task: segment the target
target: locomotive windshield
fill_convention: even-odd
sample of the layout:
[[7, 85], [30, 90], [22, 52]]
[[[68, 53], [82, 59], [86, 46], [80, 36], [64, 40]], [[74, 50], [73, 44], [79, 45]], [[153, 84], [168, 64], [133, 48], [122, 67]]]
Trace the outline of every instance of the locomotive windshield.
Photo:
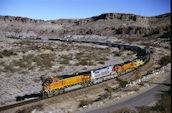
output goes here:
[[50, 84], [54, 81], [51, 79], [47, 79], [46, 78], [45, 83], [50, 83]]

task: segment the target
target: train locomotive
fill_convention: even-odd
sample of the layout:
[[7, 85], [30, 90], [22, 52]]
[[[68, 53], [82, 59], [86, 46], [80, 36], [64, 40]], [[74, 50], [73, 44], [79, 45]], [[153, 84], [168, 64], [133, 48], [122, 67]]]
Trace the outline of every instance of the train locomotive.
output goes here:
[[129, 61], [121, 64], [117, 64], [109, 66], [94, 70], [88, 71], [89, 72], [78, 73], [71, 75], [65, 75], [57, 76], [52, 78], [48, 78], [44, 81], [41, 93], [43, 97], [50, 97], [53, 95], [61, 94], [61, 93], [65, 92], [65, 89], [75, 86], [80, 85], [78, 86], [85, 87], [102, 82], [109, 79], [117, 77], [136, 68], [144, 63], [142, 60], [138, 59], [137, 59], [133, 61]]

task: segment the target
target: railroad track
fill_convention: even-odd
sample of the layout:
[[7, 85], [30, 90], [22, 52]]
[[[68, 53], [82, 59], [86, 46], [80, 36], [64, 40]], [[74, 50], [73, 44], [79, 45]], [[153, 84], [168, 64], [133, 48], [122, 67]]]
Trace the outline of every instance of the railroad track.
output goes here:
[[[113, 83], [118, 81], [115, 81], [115, 77], [114, 79], [111, 79], [95, 85], [84, 88], [82, 88], [66, 92], [62, 94], [48, 98], [43, 99], [37, 98], [36, 99], [28, 100], [20, 102], [14, 104], [1, 107], [0, 108], [0, 112], [5, 113], [10, 113], [15, 112], [22, 109], [27, 109], [29, 107], [38, 105], [42, 103], [48, 103], [54, 101], [60, 101], [66, 99], [72, 98], [86, 93], [96, 88], [104, 88], [104, 89], [108, 87], [107, 84], [108, 83]], [[153, 59], [154, 58], [150, 57], [150, 61], [149, 59], [141, 68], [140, 66], [140, 73], [145, 74], [152, 68], [150, 68], [153, 64]], [[116, 44], [100, 42], [83, 41], [81, 42], [85, 43], [90, 43], [109, 46], [115, 47], [119, 47], [121, 46], [120, 44]], [[134, 76], [133, 71], [131, 71], [126, 74], [119, 77], [119, 78], [123, 79], [127, 79], [126, 78], [130, 81], [132, 80]], [[55, 41], [70, 42], [66, 40], [55, 39], [42, 39], [45, 40]], [[79, 42], [81, 41], [69, 41], [72, 42]], [[124, 47], [127, 45], [122, 45], [122, 47]], [[36, 39], [39, 40], [41, 39]], [[146, 68], [146, 72], [145, 70]]]

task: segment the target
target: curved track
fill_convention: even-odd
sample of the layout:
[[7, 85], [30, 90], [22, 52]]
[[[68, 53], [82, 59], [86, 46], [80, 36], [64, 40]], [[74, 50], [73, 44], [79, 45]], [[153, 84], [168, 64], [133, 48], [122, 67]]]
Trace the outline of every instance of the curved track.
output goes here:
[[[38, 98], [38, 99], [29, 100], [25, 101], [10, 105], [6, 106], [0, 107], [0, 112], [4, 112], [4, 113], [8, 112], [12, 112], [16, 111], [20, 109], [27, 108], [27, 107], [36, 105], [41, 103], [45, 103], [45, 102], [54, 100], [58, 99], [59, 100], [63, 99], [70, 98], [73, 96], [79, 95], [90, 90], [95, 87], [107, 87], [104, 84], [107, 82], [111, 82], [114, 80], [112, 79], [109, 80], [89, 87], [88, 87], [67, 92], [63, 94], [52, 97], [51, 98], [43, 99]], [[153, 59], [150, 59], [150, 52], [142, 48], [136, 46], [132, 46], [121, 44], [117, 44], [101, 42], [85, 41], [66, 40], [56, 39], [35, 39], [38, 40], [56, 41], [67, 42], [71, 42], [86, 43], [90, 43], [95, 44], [108, 46], [115, 47], [122, 47], [129, 50], [136, 51], [137, 53], [137, 57], [144, 60], [145, 63], [144, 64], [140, 69], [142, 70], [140, 71], [145, 73], [144, 69], [145, 70], [146, 69], [150, 70], [150, 66], [151, 67], [153, 63]], [[133, 72], [130, 72], [126, 74], [120, 77], [128, 78], [132, 78]]]

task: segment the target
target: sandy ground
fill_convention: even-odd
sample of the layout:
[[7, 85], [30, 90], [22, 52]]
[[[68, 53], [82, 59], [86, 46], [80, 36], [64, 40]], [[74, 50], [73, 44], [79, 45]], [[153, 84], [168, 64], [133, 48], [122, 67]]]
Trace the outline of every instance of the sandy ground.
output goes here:
[[[57, 42], [35, 41], [18, 40], [1, 37], [0, 42], [1, 47], [0, 52], [1, 57], [0, 60], [0, 78], [1, 82], [0, 89], [0, 105], [7, 105], [15, 101], [17, 96], [22, 96], [30, 94], [38, 93], [41, 89], [41, 85], [42, 83], [41, 78], [45, 78], [49, 76], [53, 76], [67, 74], [72, 74], [78, 72], [88, 71], [89, 70], [123, 62], [134, 58], [136, 57], [134, 53], [130, 51], [122, 51], [117, 48], [114, 48], [105, 46], [90, 44], [67, 43]], [[115, 54], [120, 54], [120, 57]]]
[[[1, 105], [7, 105], [11, 103], [15, 103], [16, 96], [23, 96], [27, 94], [38, 93], [41, 89], [41, 78], [44, 77], [66, 74], [71, 74], [101, 67], [114, 64], [120, 63], [135, 58], [136, 56], [133, 52], [110, 47], [103, 46], [91, 44], [66, 43], [58, 42], [34, 41], [28, 41], [12, 39], [1, 37], [0, 40], [1, 50], [1, 54], [0, 63], [2, 64], [0, 67], [0, 80], [3, 80], [1, 85], [0, 95]], [[81, 101], [87, 101], [91, 102], [96, 100], [103, 96], [106, 96], [107, 92], [104, 87], [100, 88], [93, 89], [83, 95], [83, 94], [79, 97], [73, 98], [69, 97], [60, 101], [52, 101], [46, 104], [42, 104], [38, 107], [32, 111], [35, 112], [50, 112], [56, 113], [63, 112], [61, 113], [69, 112], [73, 112], [79, 110], [86, 109], [88, 106], [85, 108], [80, 108]], [[86, 38], [88, 40], [94, 40], [108, 42], [119, 43], [139, 46], [144, 47], [148, 47], [143, 44], [142, 40], [138, 41], [132, 42], [132, 44], [126, 40], [115, 37], [110, 37], [106, 38], [101, 36], [100, 35], [100, 40], [98, 40], [99, 36], [94, 36], [79, 37], [74, 35], [74, 39], [78, 40], [82, 40]], [[154, 63], [153, 67], [151, 71], [159, 69], [158, 60], [163, 56], [170, 54], [170, 50], [163, 47], [148, 46], [153, 51]], [[100, 101], [100, 104], [91, 104], [89, 108], [96, 107], [103, 105], [112, 101]], [[106, 84], [112, 88], [116, 88], [120, 85], [114, 81], [114, 83]], [[139, 91], [138, 87], [132, 87], [130, 90]], [[121, 95], [124, 93], [119, 91], [117, 94]], [[132, 91], [128, 93], [132, 95]], [[147, 43], [151, 43], [148, 40]], [[126, 94], [122, 96], [127, 96]], [[151, 83], [150, 81], [147, 82]]]

